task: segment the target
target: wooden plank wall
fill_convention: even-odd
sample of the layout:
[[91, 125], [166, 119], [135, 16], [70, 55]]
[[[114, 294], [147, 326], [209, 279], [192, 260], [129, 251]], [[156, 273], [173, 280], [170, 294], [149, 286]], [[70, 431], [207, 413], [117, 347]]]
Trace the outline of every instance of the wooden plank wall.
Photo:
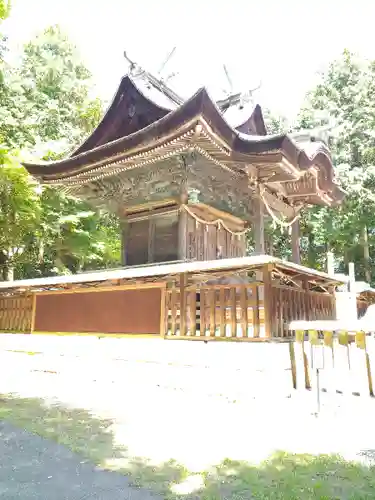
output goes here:
[[128, 229], [126, 245], [126, 261], [127, 265], [137, 265], [154, 262], [172, 261], [178, 259], [178, 214], [173, 212], [169, 214], [162, 214], [157, 217], [151, 217], [147, 219], [137, 220], [130, 220]]
[[49, 291], [36, 294], [36, 309], [34, 325], [36, 332], [86, 333], [101, 334], [127, 334], [138, 335], [147, 334], [160, 335], [161, 300], [163, 293], [163, 284], [153, 283], [138, 287], [134, 285], [61, 291], [57, 292]]
[[16, 296], [0, 296], [0, 332], [15, 332], [30, 333], [32, 327], [33, 305], [33, 297], [30, 295], [20, 295]]
[[221, 253], [220, 258], [243, 257], [246, 253], [246, 240], [245, 235], [236, 236], [232, 234], [222, 227], [217, 227], [216, 225], [204, 224], [197, 222], [192, 216], [188, 214], [187, 219], [187, 235], [186, 242], [187, 246], [186, 253], [188, 259], [203, 260], [216, 260], [219, 248]]

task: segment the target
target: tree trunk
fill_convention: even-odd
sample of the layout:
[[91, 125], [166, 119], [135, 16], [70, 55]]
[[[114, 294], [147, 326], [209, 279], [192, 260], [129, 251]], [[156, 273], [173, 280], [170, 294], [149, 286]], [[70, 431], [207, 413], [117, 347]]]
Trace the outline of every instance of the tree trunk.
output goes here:
[[14, 269], [13, 265], [9, 264], [8, 265], [6, 269], [6, 276], [5, 281], [13, 281], [14, 279]]
[[314, 249], [315, 245], [314, 235], [311, 229], [311, 227], [309, 227], [308, 240], [308, 263], [309, 267], [314, 268], [315, 264], [316, 264], [315, 259], [316, 259], [315, 248]]
[[9, 273], [8, 272], [8, 258], [4, 251], [0, 251], [0, 273], [1, 281], [6, 281], [10, 280], [8, 278]]
[[370, 256], [368, 239], [368, 235], [367, 226], [364, 226], [361, 231], [361, 242], [363, 250], [364, 265], [365, 275], [365, 280], [369, 283], [371, 283], [371, 269]]
[[44, 250], [45, 248], [43, 236], [39, 241], [38, 259], [39, 266], [40, 265], [43, 263], [44, 259]]

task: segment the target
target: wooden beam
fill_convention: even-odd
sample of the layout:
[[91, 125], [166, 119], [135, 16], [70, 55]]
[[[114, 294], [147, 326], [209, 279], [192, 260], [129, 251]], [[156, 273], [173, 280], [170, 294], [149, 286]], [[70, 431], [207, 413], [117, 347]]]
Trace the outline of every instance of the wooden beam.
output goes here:
[[87, 293], [110, 292], [124, 290], [139, 290], [151, 288], [161, 288], [161, 289], [165, 287], [165, 282], [148, 282], [150, 283], [128, 284], [113, 286], [103, 286], [66, 289], [62, 290], [53, 290], [39, 291], [33, 293], [36, 295], [53, 295], [72, 294]]
[[135, 222], [143, 220], [147, 220], [152, 218], [157, 217], [176, 214], [179, 210], [179, 207], [176, 201], [174, 205], [159, 207], [161, 208], [151, 208], [147, 210], [140, 211], [137, 213], [130, 214], [126, 219], [130, 222]]

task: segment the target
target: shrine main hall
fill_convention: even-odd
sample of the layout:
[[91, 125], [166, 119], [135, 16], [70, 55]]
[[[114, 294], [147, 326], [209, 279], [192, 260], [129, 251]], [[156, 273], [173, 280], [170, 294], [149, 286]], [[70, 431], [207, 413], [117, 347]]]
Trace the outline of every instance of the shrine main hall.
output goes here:
[[[261, 108], [245, 101], [240, 93], [218, 101], [213, 100], [204, 87], [188, 99], [183, 99], [161, 80], [135, 65], [129, 74], [123, 77], [111, 104], [96, 129], [68, 158], [52, 162], [23, 164], [29, 173], [42, 184], [53, 186], [96, 207], [116, 214], [121, 219], [122, 265], [120, 269], [0, 283], [0, 330], [5, 331], [79, 333], [118, 335], [149, 335], [172, 339], [257, 341], [289, 337], [288, 322], [300, 319], [333, 319], [335, 314], [333, 291], [338, 282], [326, 273], [303, 266], [300, 262], [299, 218], [302, 209], [314, 205], [333, 207], [341, 203], [345, 194], [337, 183], [328, 146], [312, 134], [268, 134]], [[264, 230], [267, 219], [290, 229], [291, 262], [266, 254]], [[248, 240], [253, 240], [254, 248], [249, 250]]]

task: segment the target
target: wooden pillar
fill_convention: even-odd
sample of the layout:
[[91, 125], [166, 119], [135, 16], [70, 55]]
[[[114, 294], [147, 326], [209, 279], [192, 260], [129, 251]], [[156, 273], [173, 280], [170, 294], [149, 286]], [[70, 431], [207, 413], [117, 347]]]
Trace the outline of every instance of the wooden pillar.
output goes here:
[[36, 302], [37, 296], [35, 292], [32, 295], [31, 299], [32, 301], [31, 316], [30, 329], [30, 333], [33, 333], [35, 328], [36, 309]]
[[187, 281], [187, 273], [181, 273], [179, 278], [180, 292], [180, 336], [186, 336], [187, 332], [186, 312], [187, 308], [187, 299], [186, 301], [187, 295], [186, 291]]
[[295, 264], [300, 264], [301, 260], [300, 255], [300, 229], [299, 218], [297, 218], [293, 223], [291, 226], [291, 236], [292, 258], [292, 262], [297, 263]]
[[166, 308], [167, 290], [167, 284], [165, 284], [163, 288], [161, 290], [161, 300], [160, 321], [160, 336], [164, 339], [167, 333], [167, 316], [168, 312]]
[[289, 344], [289, 352], [291, 365], [291, 369], [292, 381], [293, 389], [297, 389], [297, 376], [296, 361], [294, 345], [294, 341], [290, 341]]
[[121, 263], [122, 267], [127, 265], [127, 241], [129, 234], [129, 224], [127, 220], [123, 219], [121, 222], [120, 226], [121, 230]]
[[149, 220], [148, 237], [148, 262], [150, 263], [154, 262], [155, 241], [155, 222], [152, 216]]
[[186, 211], [182, 208], [179, 214], [178, 225], [178, 260], [187, 260], [187, 242], [188, 220], [188, 215]]
[[272, 310], [273, 306], [272, 289], [272, 278], [271, 274], [273, 266], [268, 264], [268, 265], [263, 266], [262, 275], [263, 273], [263, 294], [264, 314], [265, 336], [266, 338], [270, 338], [272, 335]]
[[253, 226], [254, 230], [255, 252], [257, 254], [265, 254], [265, 247], [264, 224], [264, 209], [263, 202], [260, 196], [259, 190], [254, 201], [254, 213]]

